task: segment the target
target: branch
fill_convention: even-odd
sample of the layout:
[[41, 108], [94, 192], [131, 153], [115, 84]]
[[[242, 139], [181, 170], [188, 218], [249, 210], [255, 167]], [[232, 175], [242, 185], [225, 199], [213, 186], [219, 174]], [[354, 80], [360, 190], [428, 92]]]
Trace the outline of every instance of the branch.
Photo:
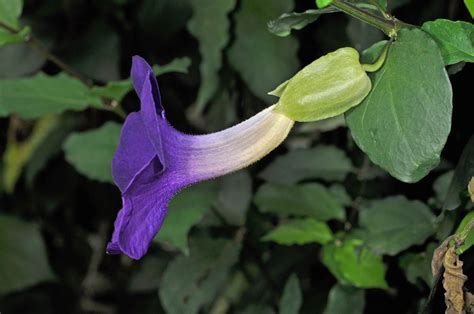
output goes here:
[[411, 27], [413, 26], [403, 22], [388, 14], [384, 14], [384, 18], [379, 16], [361, 9], [355, 5], [351, 3], [344, 0], [333, 0], [332, 5], [337, 8], [341, 11], [366, 23], [378, 28], [391, 38], [396, 37], [399, 30], [403, 27]]
[[[50, 51], [49, 50], [44, 43], [43, 43], [32, 34], [31, 33], [24, 37], [24, 42], [30, 45], [39, 51], [49, 60], [55, 64], [65, 72], [81, 81], [81, 82], [90, 87], [93, 87], [93, 82], [89, 79], [85, 77], [80, 73], [68, 65]], [[12, 34], [18, 34], [20, 31], [0, 21], [0, 27], [6, 30]]]

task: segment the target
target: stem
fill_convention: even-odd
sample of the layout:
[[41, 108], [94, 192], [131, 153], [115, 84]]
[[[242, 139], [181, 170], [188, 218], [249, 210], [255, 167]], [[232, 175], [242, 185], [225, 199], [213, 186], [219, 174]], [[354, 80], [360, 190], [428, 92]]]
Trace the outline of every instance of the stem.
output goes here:
[[89, 241], [92, 251], [92, 255], [89, 263], [87, 272], [85, 276], [81, 285], [83, 289], [83, 292], [86, 297], [92, 297], [95, 292], [96, 284], [95, 280], [97, 277], [99, 271], [99, 267], [105, 254], [104, 254], [107, 241], [108, 224], [104, 222], [100, 222], [98, 230], [98, 233], [92, 237]]
[[128, 114], [127, 113], [120, 105], [116, 100], [106, 99], [108, 98], [102, 98], [102, 101], [105, 107], [105, 110], [109, 111], [115, 114], [124, 120], [125, 120]]
[[126, 119], [128, 114], [127, 113], [121, 106], [115, 106], [111, 111], [124, 120]]
[[391, 38], [396, 36], [398, 29], [399, 31], [400, 26], [398, 22], [395, 18], [387, 19], [382, 18], [369, 12], [362, 10], [356, 6], [343, 0], [333, 0], [332, 5], [340, 10], [345, 13], [373, 26], [378, 28]]
[[[70, 67], [64, 62], [48, 50], [46, 46], [31, 33], [24, 38], [25, 42], [29, 44], [36, 49], [42, 53], [45, 57], [71, 76], [75, 77], [87, 86], [92, 87], [94, 83], [89, 79], [85, 78], [82, 74]], [[0, 21], [0, 28], [2, 28], [13, 34], [18, 34], [20, 31]]]
[[385, 61], [388, 51], [389, 48], [391, 44], [392, 40], [388, 41], [383, 50], [381, 54], [378, 58], [375, 63], [371, 64], [362, 64], [363, 69], [367, 72], [375, 72], [379, 70], [381, 68]]
[[385, 17], [383, 18], [390, 19], [391, 16], [385, 10], [380, 4], [378, 0], [369, 0], [369, 4], [370, 3], [378, 9], [380, 13]]
[[93, 82], [89, 79], [84, 77], [82, 74], [70, 67], [60, 59], [49, 51], [47, 47], [40, 41], [35, 37], [33, 35], [29, 35], [25, 41], [33, 47], [45, 55], [47, 59], [48, 59], [55, 64], [65, 72], [72, 76], [76, 78], [89, 87], [93, 87]]
[[0, 27], [3, 28], [13, 34], [17, 34], [19, 31], [11, 27], [3, 22], [0, 21]]
[[236, 271], [230, 279], [223, 291], [214, 303], [209, 313], [212, 314], [224, 314], [228, 313], [231, 306], [237, 303], [248, 288], [249, 287], [249, 283], [243, 272], [244, 271]]

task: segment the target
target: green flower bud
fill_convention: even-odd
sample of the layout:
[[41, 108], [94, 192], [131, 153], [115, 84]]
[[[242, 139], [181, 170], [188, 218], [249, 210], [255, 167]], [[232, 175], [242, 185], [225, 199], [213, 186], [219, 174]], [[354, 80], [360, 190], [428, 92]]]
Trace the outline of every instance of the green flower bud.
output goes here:
[[346, 47], [327, 54], [316, 60], [297, 73], [294, 77], [280, 85], [271, 94], [281, 97], [275, 109], [274, 110], [285, 115], [293, 120], [303, 122], [316, 121], [336, 116], [359, 104], [368, 94], [371, 88], [371, 83], [370, 79], [366, 73], [364, 66], [359, 62], [359, 53], [353, 48]]

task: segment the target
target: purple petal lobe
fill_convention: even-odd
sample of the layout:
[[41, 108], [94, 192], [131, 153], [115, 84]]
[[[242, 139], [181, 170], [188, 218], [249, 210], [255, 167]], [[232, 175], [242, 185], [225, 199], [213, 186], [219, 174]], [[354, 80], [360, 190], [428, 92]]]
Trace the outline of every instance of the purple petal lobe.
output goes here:
[[155, 176], [155, 181], [149, 182], [150, 176], [154, 171], [152, 162], [148, 168], [139, 175], [132, 189], [123, 196], [123, 207], [120, 211], [114, 225], [114, 231], [111, 242], [107, 245], [107, 253], [112, 254], [123, 253], [134, 259], [140, 259], [147, 251], [150, 243], [153, 239], [160, 228], [165, 217], [169, 201], [176, 192], [176, 188], [167, 184], [166, 175], [156, 178]]
[[150, 162], [156, 156], [156, 152], [147, 136], [143, 136], [146, 132], [145, 127], [142, 121], [141, 116], [137, 113], [131, 113], [127, 118], [122, 128], [120, 139], [112, 164], [112, 174], [115, 182], [120, 189], [122, 193], [126, 191], [138, 173], [140, 173]]
[[148, 81], [151, 83], [152, 87], [153, 95], [157, 113], [160, 114], [163, 110], [161, 101], [161, 97], [159, 89], [155, 76], [151, 67], [142, 57], [138, 56], [134, 56], [132, 60], [132, 64], [131, 75], [134, 87], [136, 92], [139, 97], [142, 95], [142, 89], [145, 82]]
[[145, 80], [142, 87], [140, 97], [141, 107], [140, 114], [144, 125], [149, 139], [155, 149], [156, 153], [159, 157], [163, 165], [166, 167], [166, 161], [164, 155], [162, 140], [162, 136], [160, 129], [160, 125], [166, 121], [164, 117], [164, 110], [159, 117], [157, 114], [155, 103], [156, 103], [153, 91], [155, 84], [157, 87], [157, 82], [152, 71], [148, 77], [149, 79]]
[[161, 97], [157, 81], [152, 69], [148, 63], [142, 58], [138, 56], [134, 56], [133, 58], [131, 74], [133, 83], [137, 94], [140, 98], [141, 106], [140, 114], [148, 136], [150, 141], [155, 149], [156, 153], [164, 165], [164, 156], [161, 136], [158, 127], [158, 120], [164, 119], [164, 111], [161, 102]]

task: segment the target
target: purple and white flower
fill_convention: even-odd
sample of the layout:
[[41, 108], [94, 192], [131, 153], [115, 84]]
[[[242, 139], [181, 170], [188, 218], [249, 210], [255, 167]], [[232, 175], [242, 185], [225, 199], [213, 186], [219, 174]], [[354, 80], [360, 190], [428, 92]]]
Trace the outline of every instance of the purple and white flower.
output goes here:
[[223, 175], [243, 168], [257, 161], [274, 149], [285, 139], [293, 125], [294, 121], [281, 114], [274, 111], [274, 106], [265, 109], [249, 119], [222, 131], [205, 135], [190, 135], [179, 132], [168, 123], [161, 101], [159, 88], [154, 74], [150, 66], [140, 57], [134, 56], [131, 74], [134, 87], [141, 103], [141, 111], [132, 113], [127, 117], [121, 132], [120, 141], [112, 165], [114, 181], [121, 190], [123, 205], [115, 222], [112, 240], [107, 247], [107, 252], [111, 254], [123, 253], [134, 259], [140, 259], [147, 251], [150, 243], [158, 232], [166, 215], [168, 203], [177, 192], [185, 187], [198, 182]]

